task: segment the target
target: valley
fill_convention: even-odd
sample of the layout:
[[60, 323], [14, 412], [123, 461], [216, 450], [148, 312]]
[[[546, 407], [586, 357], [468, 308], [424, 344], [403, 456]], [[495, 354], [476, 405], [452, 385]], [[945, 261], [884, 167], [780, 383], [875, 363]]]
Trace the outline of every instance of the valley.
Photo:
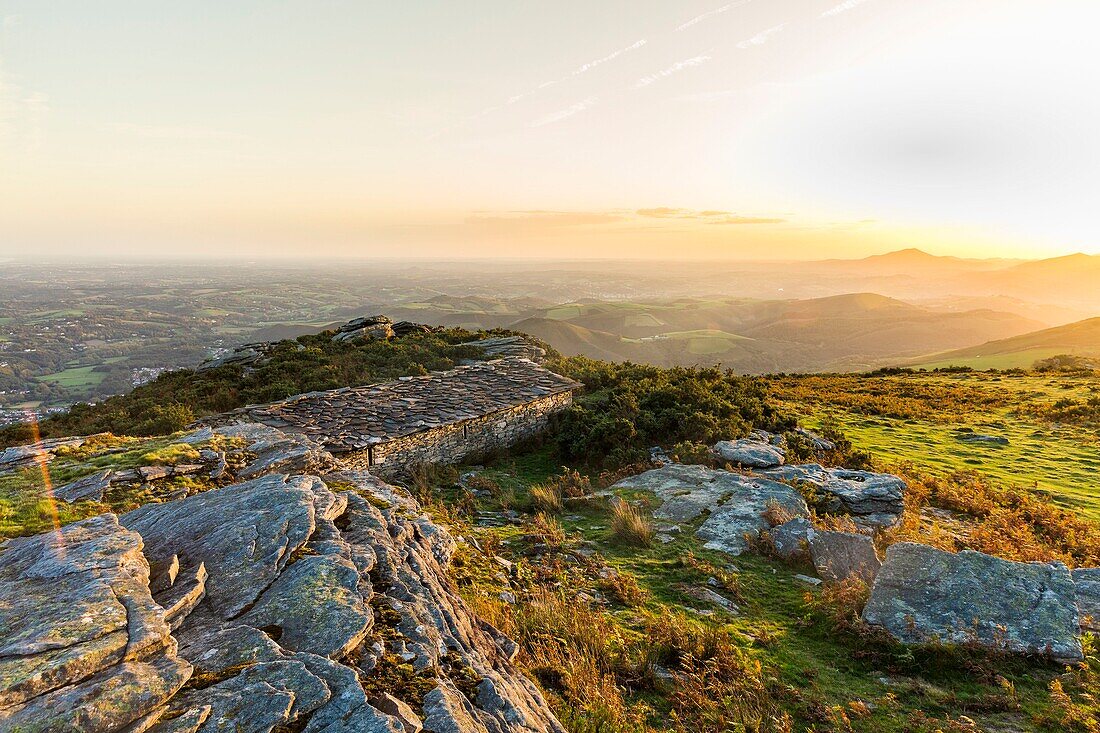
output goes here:
[[[719, 365], [743, 374], [867, 370], [910, 363], [931, 368], [961, 364], [984, 368], [1030, 367], [1035, 360], [1061, 354], [1094, 355], [1098, 349], [1091, 292], [1093, 260], [1084, 256], [1037, 262], [957, 259], [908, 250], [863, 259], [810, 262], [676, 263], [618, 262], [576, 263], [454, 263], [447, 266], [380, 261], [335, 266], [294, 263], [243, 268], [222, 264], [36, 264], [10, 261], [0, 271], [5, 297], [0, 306], [0, 425], [45, 416], [79, 401], [97, 401], [149, 381], [165, 370], [192, 367], [241, 343], [284, 339], [321, 331], [364, 313], [385, 313], [394, 318], [471, 329], [504, 329], [533, 334], [566, 355], [663, 365]], [[1033, 272], [1067, 281], [1067, 288], [1019, 284]]]

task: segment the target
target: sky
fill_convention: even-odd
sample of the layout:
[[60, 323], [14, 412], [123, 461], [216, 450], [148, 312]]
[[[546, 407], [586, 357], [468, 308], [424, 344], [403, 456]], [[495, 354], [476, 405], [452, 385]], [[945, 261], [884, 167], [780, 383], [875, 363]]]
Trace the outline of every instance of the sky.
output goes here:
[[974, 257], [1047, 257], [1075, 252], [1100, 253], [1100, 94], [1100, 68], [1094, 47], [1100, 4], [1094, 0], [630, 0], [306, 1], [0, 0], [0, 257], [276, 257], [797, 259], [860, 256], [906, 247]]

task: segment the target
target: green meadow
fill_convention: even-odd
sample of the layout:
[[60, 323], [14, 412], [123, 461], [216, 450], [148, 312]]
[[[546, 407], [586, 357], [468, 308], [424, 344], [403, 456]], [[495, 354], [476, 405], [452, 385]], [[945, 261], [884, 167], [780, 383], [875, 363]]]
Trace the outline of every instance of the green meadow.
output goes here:
[[[1063, 400], [1082, 403], [1100, 393], [1100, 376], [1012, 375], [989, 373], [907, 375], [853, 378], [844, 376], [803, 378], [816, 380], [812, 397], [787, 388], [800, 378], [784, 379], [777, 395], [810, 426], [819, 427], [828, 422], [836, 423], [857, 447], [867, 450], [884, 466], [909, 463], [942, 475], [961, 470], [973, 470], [1004, 486], [1024, 488], [1049, 495], [1054, 502], [1100, 521], [1100, 438], [1095, 425], [1051, 421], [1042, 417], [1043, 410]], [[971, 432], [1008, 438], [1008, 445], [963, 442], [959, 438]]]

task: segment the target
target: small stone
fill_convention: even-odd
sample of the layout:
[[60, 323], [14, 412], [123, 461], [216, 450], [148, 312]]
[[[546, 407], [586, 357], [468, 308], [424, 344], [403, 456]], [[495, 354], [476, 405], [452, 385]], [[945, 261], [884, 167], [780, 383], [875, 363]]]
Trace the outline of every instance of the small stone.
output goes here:
[[729, 441], [721, 441], [715, 444], [712, 449], [714, 453], [719, 459], [730, 463], [736, 466], [743, 466], [749, 468], [769, 468], [782, 465], [785, 459], [784, 453], [782, 449], [767, 442], [762, 442], [752, 438]]

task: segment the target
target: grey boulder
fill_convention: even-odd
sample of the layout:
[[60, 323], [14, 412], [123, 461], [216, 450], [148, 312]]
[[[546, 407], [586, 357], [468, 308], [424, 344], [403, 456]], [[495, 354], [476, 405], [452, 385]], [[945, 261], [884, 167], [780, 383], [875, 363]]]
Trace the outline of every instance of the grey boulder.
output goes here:
[[810, 555], [818, 574], [823, 580], [837, 582], [855, 576], [869, 583], [873, 581], [881, 566], [872, 538], [866, 535], [853, 533], [817, 530], [809, 541]]
[[809, 543], [817, 532], [808, 518], [804, 517], [797, 517], [770, 529], [769, 535], [776, 554], [781, 558], [788, 561], [804, 558], [808, 556]]
[[863, 612], [863, 621], [883, 628], [905, 644], [936, 643], [971, 644], [1013, 652], [1045, 655], [1060, 661], [1076, 661], [1082, 659], [1078, 612], [1071, 572], [1061, 563], [1024, 563], [1005, 560], [971, 550], [954, 554], [916, 543], [899, 543], [890, 547], [873, 586], [871, 596]]

